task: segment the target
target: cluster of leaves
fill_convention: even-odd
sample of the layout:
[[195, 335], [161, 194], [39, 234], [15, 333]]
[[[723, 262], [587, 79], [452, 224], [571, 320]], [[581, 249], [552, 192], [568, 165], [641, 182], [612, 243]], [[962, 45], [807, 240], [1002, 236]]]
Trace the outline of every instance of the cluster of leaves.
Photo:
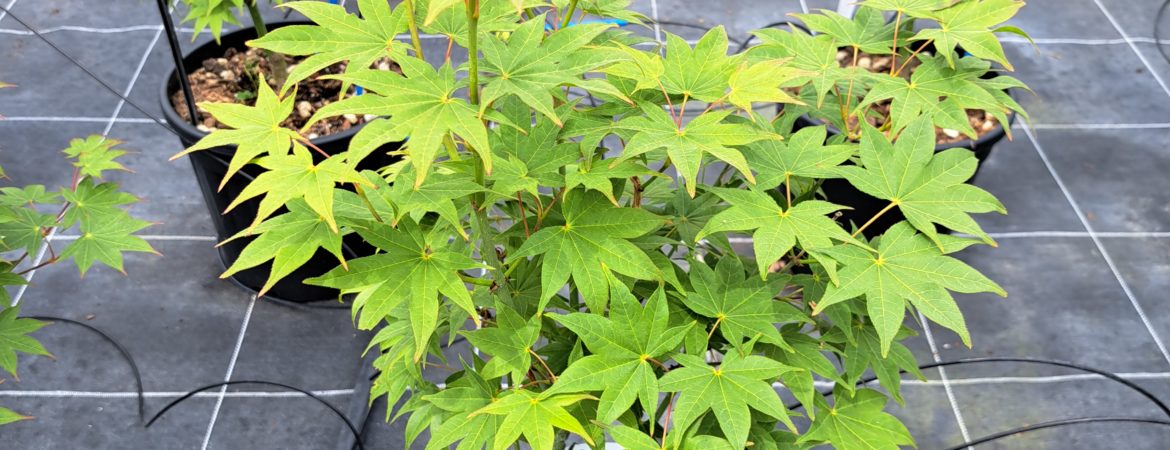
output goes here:
[[[240, 25], [237, 16], [247, 9], [252, 15], [253, 20], [260, 20], [259, 25], [264, 25], [258, 13], [258, 0], [181, 0], [187, 8], [187, 13], [182, 22], [194, 22], [195, 33], [193, 39], [205, 30], [209, 30], [215, 39], [219, 40], [225, 23], [229, 24]], [[269, 0], [276, 4], [280, 4], [285, 0]]]
[[[693, 46], [669, 33], [663, 47], [603, 23], [570, 23], [575, 14], [639, 20], [623, 0], [407, 0], [391, 10], [384, 0], [359, 0], [360, 18], [325, 3], [289, 2], [316, 24], [276, 30], [251, 45], [308, 57], [312, 67], [358, 60], [335, 79], [363, 86], [369, 93], [329, 104], [309, 122], [344, 113], [378, 115], [356, 134], [347, 152], [314, 158], [312, 141], [277, 125], [290, 113], [289, 98], [263, 90], [256, 106], [204, 105], [232, 130], [218, 130], [187, 151], [237, 144], [231, 172], [248, 163], [265, 168], [240, 199], [261, 197], [261, 214], [247, 234], [258, 235], [229, 272], [273, 261], [270, 286], [322, 248], [339, 257], [339, 267], [307, 282], [351, 294], [356, 326], [378, 331], [370, 346], [380, 372], [371, 395], [401, 406], [410, 442], [430, 428], [428, 448], [505, 449], [519, 441], [541, 450], [562, 446], [569, 434], [593, 446], [611, 439], [630, 449], [806, 448], [827, 443], [842, 448], [891, 449], [914, 443], [905, 427], [883, 410], [889, 397], [901, 402], [899, 371], [917, 374], [915, 359], [902, 341], [915, 333], [903, 324], [909, 311], [970, 339], [952, 292], [1004, 292], [998, 285], [949, 254], [990, 239], [969, 214], [1004, 210], [991, 195], [966, 183], [978, 162], [964, 149], [935, 153], [934, 128], [973, 107], [997, 116], [1019, 108], [1001, 89], [1020, 85], [1006, 76], [984, 78], [993, 62], [1009, 67], [993, 34], [1021, 3], [1009, 0], [869, 0], [854, 20], [826, 13], [801, 17], [821, 34], [761, 29], [762, 44], [731, 56], [723, 27], [713, 28]], [[832, 216], [846, 206], [824, 201], [818, 185], [841, 177], [908, 218], [871, 240], [861, 236], [866, 224], [838, 224]], [[865, 73], [841, 67], [835, 56], [843, 46], [920, 62], [913, 78]], [[467, 64], [428, 65], [418, 43], [393, 38], [422, 28], [470, 50]], [[791, 116], [822, 110], [844, 114], [833, 136], [824, 125], [793, 131]], [[379, 171], [358, 171], [358, 162], [390, 144], [402, 160]], [[347, 261], [339, 251], [342, 236], [352, 233], [379, 250]], [[872, 103], [893, 101], [880, 129], [859, 118]], [[479, 351], [456, 357], [443, 347], [462, 335]], [[403, 73], [367, 70], [368, 61], [394, 57]], [[727, 237], [751, 234], [753, 257], [740, 255]], [[785, 112], [771, 119], [752, 111], [754, 106], [786, 102]], [[877, 374], [883, 390], [855, 387], [867, 370]], [[791, 390], [803, 409], [784, 407], [775, 387]], [[940, 26], [910, 33], [911, 19], [932, 19]], [[833, 393], [814, 390], [814, 378], [836, 383]], [[970, 239], [941, 234], [939, 226], [978, 236]], [[423, 374], [449, 369], [443, 384]], [[933, 40], [936, 52], [916, 51]], [[803, 430], [791, 418], [807, 419]]]
[[[48, 351], [29, 334], [45, 326], [44, 322], [19, 317], [19, 309], [8, 290], [28, 284], [25, 275], [42, 267], [72, 259], [83, 277], [97, 262], [124, 273], [122, 253], [127, 252], [155, 252], [148, 242], [133, 234], [151, 225], [147, 222], [131, 217], [125, 208], [138, 200], [132, 195], [119, 191], [117, 184], [103, 180], [107, 172], [128, 170], [116, 160], [127, 153], [118, 148], [119, 141], [95, 135], [84, 139], [73, 139], [64, 153], [75, 168], [72, 185], [52, 191], [40, 184], [0, 187], [0, 319], [0, 369], [17, 378], [18, 353], [33, 355], [49, 355]], [[57, 252], [47, 237], [52, 231], [76, 230], [78, 236]], [[0, 407], [0, 425], [31, 418]]]

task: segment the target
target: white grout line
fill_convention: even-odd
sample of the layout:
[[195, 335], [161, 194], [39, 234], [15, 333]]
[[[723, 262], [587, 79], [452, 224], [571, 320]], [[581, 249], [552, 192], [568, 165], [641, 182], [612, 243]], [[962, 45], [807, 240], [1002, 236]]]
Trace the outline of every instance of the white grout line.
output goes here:
[[[655, 39], [661, 48], [662, 44], [663, 46], [662, 29], [659, 23], [659, 13], [657, 0], [650, 0], [651, 8], [651, 13], [653, 21], [653, 28]], [[664, 49], [660, 48], [660, 53], [664, 52]]]
[[1087, 217], [1078, 204], [1049, 160], [1046, 153], [1030, 129], [1026, 127], [1023, 130], [1033, 145], [1039, 156], [1075, 213], [1128, 299], [1157, 346], [1163, 357], [1170, 363], [1170, 353], [1157, 333], [1141, 305], [1127, 283], [1122, 276], [1109, 253], [1095, 232]]
[[[1051, 384], [1067, 382], [1090, 381], [1114, 381], [1100, 375], [1089, 373], [1080, 374], [1051, 376], [1008, 377], [996, 377], [948, 378], [945, 383], [941, 380], [931, 380], [905, 379], [901, 380], [901, 386], [920, 387], [943, 387], [1012, 384]], [[1151, 380], [1170, 380], [1170, 372], [1135, 372], [1133, 373], [1115, 373], [1119, 377], [1130, 381]], [[818, 388], [831, 389], [838, 385], [833, 381], [815, 380], [813, 385]], [[776, 382], [773, 387], [785, 387], [782, 383]], [[873, 380], [868, 384], [878, 384], [879, 380]]]
[[1030, 41], [1022, 37], [1008, 36], [1001, 36], [1000, 41], [1004, 43], [1022, 44], [1053, 45], [1086, 45], [1090, 46], [1111, 45], [1116, 45], [1132, 43], [1159, 44], [1165, 44], [1170, 43], [1170, 40], [1165, 39], [1159, 40], [1148, 37], [1128, 37], [1108, 39], [1059, 38], [1034, 38]]
[[[72, 26], [62, 26], [46, 28], [38, 31], [41, 34], [48, 34], [65, 31], [70, 31], [101, 34], [113, 34], [129, 32], [146, 31], [156, 31], [164, 29], [161, 25], [136, 25], [132, 26], [104, 28], [96, 27]], [[34, 35], [33, 31], [14, 29], [0, 29], [0, 34], [28, 36]], [[195, 31], [192, 29], [183, 29], [178, 31], [190, 33]]]
[[[252, 295], [245, 314], [240, 330], [224, 379], [225, 382], [230, 381], [244, 340], [257, 298], [257, 295]], [[202, 443], [201, 450], [207, 450], [222, 404], [227, 392], [228, 386], [226, 385], [221, 387]]]
[[799, 0], [799, 2], [801, 9], [802, 13], [807, 14], [810, 12], [809, 8], [806, 2], [806, 0]]
[[[135, 398], [140, 395], [136, 392], [111, 392], [89, 391], [57, 390], [0, 390], [0, 397], [70, 398]], [[237, 391], [224, 393], [210, 392], [200, 392], [193, 395], [198, 398], [219, 398], [221, 395], [226, 398], [306, 398], [304, 393], [289, 391]], [[309, 391], [314, 395], [324, 397], [347, 396], [354, 394], [354, 389], [333, 389], [329, 390]], [[187, 392], [169, 391], [162, 391], [158, 392], [145, 392], [141, 395], [145, 398], [177, 398], [188, 394]]]
[[12, 9], [14, 6], [18, 1], [19, 0], [11, 0], [5, 8], [5, 11], [1, 12], [0, 13], [0, 21], [1, 21], [8, 15], [7, 11]]
[[[136, 236], [149, 241], [186, 241], [209, 242], [218, 242], [218, 238], [215, 236], [191, 235], [136, 235]], [[81, 236], [75, 235], [60, 235], [55, 238], [56, 240], [65, 241], [72, 241], [77, 239]]]
[[[1087, 232], [1073, 231], [1023, 231], [1017, 232], [987, 233], [988, 235], [996, 239], [1030, 238], [1037, 237], [1061, 237], [1090, 238], [1094, 235], [1103, 238], [1166, 238], [1170, 237], [1170, 232], [1096, 232], [1091, 234]], [[961, 235], [965, 237], [973, 237], [966, 235]]]
[[[100, 117], [70, 117], [48, 116], [0, 116], [0, 122], [66, 122], [87, 123], [91, 122], [96, 123], [106, 123], [111, 119]], [[115, 123], [142, 123], [153, 124], [158, 123], [153, 120], [148, 118], [130, 118], [120, 117], [114, 120]]]
[[1155, 79], [1169, 97], [1170, 95], [1170, 88], [1140, 50], [1137, 47], [1126, 32], [1122, 28], [1113, 16], [1101, 2], [1100, 0], [1093, 0], [1094, 2], [1112, 25], [1121, 36], [1126, 39], [1128, 45], [1145, 66], [1148, 71]]
[[155, 34], [146, 51], [140, 60], [125, 91], [119, 100], [112, 115], [102, 134], [103, 136], [108, 135], [126, 102], [125, 98], [129, 97], [147, 62], [164, 31], [160, 28]]
[[[947, 398], [957, 422], [962, 437], [965, 442], [972, 441], [947, 375], [945, 367], [941, 366], [937, 368]], [[918, 312], [919, 319], [923, 327], [924, 334], [928, 342], [932, 355], [933, 360], [937, 363], [942, 362], [939, 352], [934, 339], [930, 324], [922, 313]]]
[[[1170, 123], [1074, 123], [1052, 124], [1035, 123], [1030, 126], [1035, 130], [1049, 129], [1060, 130], [1078, 130], [1101, 129], [1107, 130], [1112, 129], [1163, 129], [1170, 128]], [[1017, 122], [1011, 127], [1014, 129], [1022, 129], [1025, 125]]]

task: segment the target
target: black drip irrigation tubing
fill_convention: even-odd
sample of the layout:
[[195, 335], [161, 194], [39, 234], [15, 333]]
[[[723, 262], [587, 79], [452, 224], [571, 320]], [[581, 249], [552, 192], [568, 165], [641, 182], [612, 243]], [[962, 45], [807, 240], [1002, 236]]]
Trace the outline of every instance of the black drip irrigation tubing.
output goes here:
[[164, 415], [168, 411], [180, 403], [196, 395], [201, 392], [219, 387], [246, 384], [254, 384], [272, 386], [278, 387], [301, 393], [315, 400], [328, 408], [336, 415], [342, 419], [353, 435], [356, 444], [358, 448], [364, 450], [364, 445], [360, 433], [353, 423], [337, 408], [323, 399], [309, 391], [285, 384], [275, 382], [258, 380], [234, 380], [206, 385], [191, 391], [183, 396], [172, 401], [165, 406], [148, 421], [145, 423], [144, 427], [148, 428]]
[[83, 327], [93, 332], [116, 348], [131, 369], [136, 386], [138, 415], [140, 423], [147, 429], [167, 412], [182, 402], [204, 391], [219, 387], [246, 384], [274, 386], [300, 393], [324, 405], [342, 420], [353, 435], [356, 447], [364, 450], [364, 445], [361, 434], [356, 427], [339, 409], [312, 392], [293, 386], [276, 382], [260, 380], [235, 380], [211, 384], [189, 391], [184, 395], [170, 402], [156, 413], [148, 421], [145, 410], [145, 399], [142, 378], [137, 364], [126, 348], [103, 331], [93, 326], [80, 321], [66, 318], [37, 315], [39, 316], [24, 316], [30, 319], [43, 321], [68, 323]]

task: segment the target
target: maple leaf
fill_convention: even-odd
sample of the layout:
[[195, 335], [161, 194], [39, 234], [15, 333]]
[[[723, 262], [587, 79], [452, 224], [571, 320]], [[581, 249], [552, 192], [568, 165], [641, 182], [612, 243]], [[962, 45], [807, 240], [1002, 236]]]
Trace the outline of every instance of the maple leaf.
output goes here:
[[771, 28], [752, 31], [760, 39], [761, 44], [752, 48], [750, 56], [768, 58], [790, 58], [788, 65], [800, 71], [802, 75], [793, 79], [791, 83], [809, 84], [817, 96], [816, 106], [821, 107], [826, 95], [840, 80], [847, 79], [850, 75], [850, 71], [841, 67], [836, 58], [838, 51], [838, 44], [832, 37], [824, 34], [813, 36], [799, 30], [787, 31]]
[[219, 187], [221, 190], [235, 173], [258, 157], [265, 154], [275, 156], [287, 154], [292, 143], [300, 138], [296, 131], [281, 127], [281, 123], [291, 114], [295, 101], [295, 96], [278, 97], [269, 86], [261, 73], [255, 106], [230, 103], [199, 103], [199, 107], [209, 113], [220, 123], [228, 128], [214, 130], [190, 147], [170, 158], [174, 160], [195, 151], [225, 146], [237, 146]]
[[28, 335], [48, 324], [45, 322], [19, 317], [20, 307], [13, 306], [0, 310], [0, 367], [14, 377], [17, 377], [18, 352], [31, 355], [51, 356], [49, 352], [36, 340]]
[[484, 414], [469, 417], [470, 413], [489, 405], [495, 398], [498, 388], [489, 383], [478, 373], [465, 367], [461, 378], [449, 384], [442, 391], [422, 397], [442, 410], [456, 413], [433, 429], [431, 441], [427, 443], [426, 450], [448, 449], [453, 443], [460, 442], [459, 449], [479, 449], [491, 445], [496, 431], [502, 426], [503, 418], [498, 415]]
[[470, 332], [462, 332], [474, 346], [493, 356], [481, 371], [486, 377], [495, 378], [510, 373], [513, 380], [522, 380], [527, 372], [532, 366], [533, 346], [540, 337], [541, 323], [541, 315], [535, 315], [528, 319], [523, 318], [512, 308], [497, 302], [497, 322], [495, 327], [486, 327]]
[[122, 252], [140, 252], [157, 253], [147, 241], [132, 234], [152, 224], [124, 215], [123, 217], [92, 221], [82, 221], [79, 227], [81, 235], [66, 246], [60, 253], [61, 258], [73, 257], [82, 277], [95, 262], [100, 262], [125, 274]]
[[685, 95], [693, 99], [707, 102], [713, 102], [723, 97], [728, 87], [729, 80], [737, 66], [736, 61], [738, 57], [728, 57], [728, 39], [724, 27], [719, 25], [706, 32], [693, 49], [683, 38], [667, 32], [666, 55], [661, 82], [667, 93]]
[[13, 186], [0, 188], [0, 205], [13, 206], [31, 206], [40, 203], [40, 204], [55, 203], [59, 201], [60, 198], [58, 193], [47, 192], [45, 186], [36, 184], [17, 187]]
[[385, 252], [348, 261], [348, 267], [338, 267], [319, 277], [307, 279], [305, 283], [333, 288], [347, 293], [358, 292], [353, 304], [353, 312], [360, 315], [357, 325], [362, 329], [371, 329], [405, 301], [414, 340], [413, 360], [417, 363], [425, 352], [438, 323], [440, 304], [439, 294], [444, 295], [476, 321], [478, 317], [470, 295], [459, 276], [459, 271], [485, 268], [448, 242], [447, 234], [433, 229], [425, 233], [412, 220], [402, 220], [396, 229], [386, 224], [372, 222], [356, 230], [364, 239]]
[[391, 116], [387, 119], [377, 119], [366, 124], [355, 137], [348, 152], [352, 161], [359, 161], [371, 152], [386, 143], [410, 139], [404, 144], [416, 172], [415, 185], [422, 184], [440, 150], [444, 137], [451, 133], [458, 135], [483, 159], [486, 172], [491, 174], [491, 148], [486, 128], [473, 106], [463, 99], [455, 97], [455, 91], [461, 84], [454, 79], [455, 71], [448, 63], [437, 69], [413, 57], [398, 61], [406, 77], [390, 71], [365, 70], [330, 77], [360, 85], [372, 92], [332, 103], [318, 110], [305, 126], [309, 126], [325, 117], [343, 114], [349, 108], [357, 108], [367, 113]]
[[318, 248], [324, 249], [335, 256], [343, 267], [347, 265], [342, 253], [342, 235], [334, 232], [324, 217], [314, 211], [302, 200], [296, 199], [287, 203], [288, 212], [267, 220], [254, 227], [243, 231], [218, 244], [220, 246], [239, 238], [255, 234], [260, 234], [253, 241], [249, 242], [231, 266], [221, 274], [219, 278], [226, 278], [240, 271], [254, 267], [272, 260], [272, 266], [267, 280], [257, 294], [262, 296], [279, 281], [307, 262], [316, 252]]
[[867, 326], [857, 331], [856, 345], [846, 345], [844, 354], [845, 368], [845, 375], [841, 385], [850, 389], [855, 386], [863, 374], [870, 370], [876, 375], [881, 386], [899, 403], [904, 403], [900, 391], [902, 373], [912, 374], [921, 380], [926, 379], [918, 368], [918, 364], [912, 352], [903, 344], [895, 341], [889, 348], [889, 353], [883, 356], [880, 339], [873, 327]]
[[116, 220], [127, 215], [121, 207], [139, 201], [133, 195], [119, 191], [117, 184], [109, 182], [94, 185], [93, 178], [83, 178], [73, 190], [61, 190], [61, 197], [71, 205], [61, 220], [64, 227], [70, 227], [79, 222], [105, 220], [103, 221]]
[[1002, 46], [994, 33], [998, 31], [1007, 31], [1016, 32], [1014, 27], [1008, 30], [993, 28], [1013, 17], [1024, 4], [1021, 0], [972, 0], [956, 2], [950, 7], [932, 12], [931, 17], [939, 23], [939, 28], [926, 28], [919, 31], [911, 40], [933, 40], [935, 46], [952, 66], [955, 66], [955, 48], [962, 45], [963, 50], [977, 57], [994, 61], [1001, 64], [1009, 70], [1014, 70], [1004, 53]]
[[346, 72], [350, 73], [366, 69], [383, 57], [396, 61], [409, 58], [405, 50], [411, 45], [395, 38], [406, 31], [405, 8], [400, 7], [393, 11], [387, 2], [376, 0], [357, 0], [361, 16], [350, 14], [343, 6], [324, 2], [310, 1], [291, 2], [281, 6], [295, 10], [313, 21], [314, 25], [290, 25], [275, 29], [261, 38], [249, 41], [247, 45], [287, 55], [307, 56], [288, 72], [281, 93], [285, 93], [299, 82], [337, 63], [346, 62]]
[[[456, 44], [467, 49], [469, 45], [469, 35], [465, 1], [455, 0], [452, 4], [451, 0], [416, 0], [416, 22], [421, 24], [421, 30], [427, 33], [445, 36]], [[517, 28], [522, 17], [511, 0], [481, 0], [479, 4], [479, 16], [477, 30], [482, 34], [490, 33], [509, 32]], [[536, 3], [532, 0], [516, 0], [514, 1]], [[538, 4], [531, 7], [543, 6]]]
[[[946, 65], [942, 56], [919, 55], [921, 63], [907, 81], [904, 77], [880, 76], [870, 77], [877, 81], [859, 104], [859, 109], [889, 99], [891, 130], [896, 134], [914, 120], [924, 116], [929, 118], [936, 126], [960, 131], [973, 139], [978, 136], [968, 120], [967, 110], [982, 110], [996, 115], [1003, 123], [1007, 123], [1005, 112], [1008, 108], [1018, 109], [1018, 105], [1003, 92], [1004, 86], [997, 84], [988, 84], [979, 79], [990, 70], [990, 63], [973, 57], [960, 58], [957, 66], [953, 68]], [[1002, 97], [1006, 97], [1010, 103], [1006, 103]]]
[[541, 278], [542, 288], [540, 309], [564, 286], [571, 276], [592, 311], [602, 311], [606, 303], [606, 284], [604, 268], [639, 279], [654, 280], [662, 278], [660, 272], [644, 251], [628, 241], [656, 230], [665, 222], [661, 217], [640, 208], [616, 208], [601, 194], [576, 190], [565, 191], [561, 207], [564, 217], [563, 225], [547, 224], [529, 238], [510, 256], [517, 258], [544, 255], [541, 265]]
[[527, 443], [535, 450], [551, 450], [554, 444], [555, 428], [557, 428], [577, 434], [589, 444], [593, 446], [593, 441], [578, 420], [564, 408], [593, 397], [581, 394], [571, 395], [544, 396], [525, 389], [508, 390], [494, 402], [472, 413], [471, 417], [486, 414], [505, 416], [492, 444], [493, 450], [504, 450], [523, 435]]
[[867, 124], [862, 124], [862, 137], [859, 147], [861, 166], [842, 166], [837, 169], [854, 186], [866, 194], [891, 201], [891, 205], [896, 205], [911, 224], [941, 247], [940, 238], [935, 223], [956, 231], [977, 236], [987, 243], [994, 245], [994, 240], [984, 232], [969, 214], [996, 211], [1006, 215], [1003, 205], [987, 192], [966, 182], [974, 175], [978, 162], [971, 150], [958, 148], [935, 153], [935, 134], [929, 118], [923, 117], [910, 124], [893, 145], [883, 134]]
[[565, 166], [565, 185], [567, 189], [572, 189], [578, 186], [583, 186], [587, 189], [602, 193], [613, 204], [618, 207], [618, 201], [614, 194], [615, 189], [614, 180], [626, 180], [633, 177], [648, 176], [667, 177], [651, 170], [639, 163], [627, 160], [616, 165], [608, 165], [597, 159], [589, 169], [581, 166], [569, 164]]
[[31, 416], [26, 416], [6, 408], [0, 407], [0, 425], [4, 425], [25, 420], [29, 420], [35, 418]]
[[802, 75], [801, 71], [786, 65], [787, 60], [769, 60], [750, 64], [746, 63], [732, 73], [728, 81], [729, 90], [727, 94], [728, 102], [745, 110], [751, 110], [753, 102], [786, 103], [801, 103], [780, 88]]
[[[889, 351], [890, 345], [903, 321], [907, 301], [927, 317], [943, 326], [956, 332], [969, 348], [970, 338], [962, 314], [948, 290], [965, 293], [993, 292], [1006, 297], [1006, 293], [1000, 286], [961, 261], [944, 255], [931, 240], [918, 233], [906, 222], [899, 222], [882, 235], [875, 253], [853, 246], [841, 246], [823, 251], [844, 265], [839, 273], [840, 285], [828, 285], [824, 295], [813, 310], [815, 315], [829, 306], [865, 294], [866, 309], [881, 341], [881, 351], [883, 358]], [[947, 236], [943, 239], [954, 248], [961, 248], [966, 243], [954, 243], [955, 238]]]
[[315, 164], [309, 151], [299, 144], [295, 144], [291, 154], [279, 154], [258, 158], [254, 163], [268, 170], [254, 178], [227, 207], [225, 213], [233, 209], [245, 201], [263, 195], [251, 228], [255, 227], [291, 200], [302, 198], [312, 210], [322, 217], [333, 232], [337, 232], [338, 228], [333, 214], [334, 190], [337, 183], [350, 183], [372, 186], [370, 182], [363, 178], [346, 163], [344, 156], [334, 156]]
[[122, 142], [99, 135], [92, 135], [84, 139], [74, 139], [70, 141], [70, 147], [62, 151], [69, 157], [76, 160], [73, 164], [77, 169], [79, 174], [83, 176], [90, 176], [100, 179], [105, 171], [112, 170], [130, 171], [124, 166], [114, 160], [127, 152], [114, 148]]
[[[425, 180], [421, 185], [415, 186], [408, 183], [394, 183], [387, 189], [380, 189], [378, 192], [395, 207], [394, 224], [409, 214], [416, 221], [421, 220], [423, 215], [429, 212], [434, 212], [447, 222], [463, 237], [467, 238], [455, 200], [483, 191], [483, 187], [462, 175], [449, 173], [436, 173]], [[408, 169], [400, 174], [408, 178], [413, 175], [413, 169]]]
[[[701, 358], [685, 354], [676, 355], [674, 359], [683, 365], [670, 371], [659, 380], [660, 389], [666, 392], [680, 392], [674, 404], [673, 421], [676, 430], [685, 430], [707, 410], [712, 411], [724, 435], [734, 448], [744, 448], [751, 424], [750, 408], [783, 422], [792, 431], [796, 431], [786, 409], [768, 381], [786, 372], [799, 370], [758, 355], [741, 356], [734, 350], [728, 353], [719, 368], [710, 366]], [[674, 433], [676, 439], [684, 433]]]
[[821, 407], [822, 411], [807, 432], [799, 438], [798, 443], [819, 442], [832, 444], [834, 448], [845, 450], [899, 450], [901, 445], [913, 445], [914, 441], [906, 427], [893, 416], [882, 411], [888, 400], [882, 393], [868, 389], [861, 389], [851, 396], [842, 388], [837, 388], [834, 394], [836, 404], [831, 407], [826, 404]]
[[865, 0], [859, 4], [867, 7], [882, 10], [900, 12], [904, 13], [916, 18], [929, 18], [932, 13], [937, 10], [948, 6], [954, 2], [951, 0]]
[[776, 324], [788, 322], [811, 322], [809, 318], [791, 306], [773, 299], [784, 287], [789, 278], [775, 274], [766, 280], [745, 274], [742, 264], [737, 257], [728, 256], [720, 259], [714, 270], [699, 262], [691, 264], [690, 280], [693, 291], [688, 292], [683, 299], [684, 304], [697, 314], [718, 320], [714, 326], [730, 344], [737, 346], [746, 340], [758, 337], [764, 342], [791, 349], [776, 328]]
[[35, 254], [40, 249], [48, 229], [55, 226], [57, 222], [55, 216], [38, 212], [32, 208], [6, 206], [0, 208], [0, 241], [3, 251], [22, 249], [30, 254]]
[[480, 70], [496, 76], [487, 77], [483, 90], [480, 109], [485, 110], [495, 101], [506, 96], [513, 96], [560, 126], [564, 124], [554, 109], [554, 102], [551, 90], [559, 86], [575, 86], [625, 99], [623, 95], [607, 82], [601, 79], [583, 79], [580, 75], [615, 60], [612, 52], [595, 51], [584, 47], [612, 25], [605, 24], [584, 24], [560, 29], [545, 37], [543, 15], [526, 22], [509, 35], [507, 41], [496, 38], [483, 39], [479, 44], [484, 56]]
[[566, 315], [549, 315], [555, 320], [573, 331], [593, 353], [572, 363], [545, 394], [602, 391], [596, 417], [601, 423], [610, 424], [630, 408], [636, 400], [640, 401], [645, 411], [657, 411], [659, 388], [655, 368], [650, 361], [679, 348], [686, 333], [695, 323], [673, 327], [668, 326], [669, 312], [664, 291], [660, 287], [651, 295], [643, 306], [620, 281], [607, 273], [610, 286], [609, 298], [610, 310], [608, 318], [592, 313], [574, 313]]
[[810, 30], [828, 35], [834, 38], [840, 47], [855, 47], [866, 53], [875, 54], [891, 54], [894, 37], [894, 24], [886, 19], [878, 9], [864, 7], [857, 9], [853, 19], [847, 18], [831, 10], [821, 10], [815, 14], [795, 14]]
[[742, 153], [731, 146], [746, 145], [763, 139], [780, 139], [779, 135], [772, 135], [761, 132], [744, 123], [723, 123], [731, 111], [713, 111], [702, 114], [680, 127], [670, 115], [659, 106], [643, 102], [640, 108], [644, 114], [622, 119], [616, 126], [636, 133], [627, 143], [620, 156], [611, 162], [611, 167], [629, 159], [663, 147], [685, 184], [688, 192], [693, 198], [696, 191], [697, 175], [704, 156], [708, 154], [733, 166], [747, 179], [754, 184], [755, 179]]
[[753, 231], [753, 247], [761, 277], [765, 277], [769, 266], [798, 245], [806, 252], [831, 247], [834, 241], [845, 242], [858, 242], [828, 216], [844, 207], [819, 200], [809, 200], [784, 208], [765, 192], [755, 188], [749, 189], [711, 188], [712, 192], [732, 205], [711, 218], [695, 238], [700, 239], [712, 233], [731, 231]]
[[834, 145], [825, 145], [827, 130], [824, 126], [802, 128], [785, 141], [765, 140], [750, 144], [743, 149], [746, 158], [756, 174], [758, 188], [769, 189], [776, 187], [793, 177], [822, 178], [833, 178], [838, 176], [834, 169], [852, 156], [855, 146], [842, 144]]

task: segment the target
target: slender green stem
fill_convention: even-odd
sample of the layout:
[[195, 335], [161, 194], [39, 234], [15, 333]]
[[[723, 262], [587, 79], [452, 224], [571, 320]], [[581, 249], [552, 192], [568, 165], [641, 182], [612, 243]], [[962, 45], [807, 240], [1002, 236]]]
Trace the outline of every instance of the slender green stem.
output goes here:
[[479, 0], [467, 0], [467, 6], [468, 34], [469, 42], [468, 46], [469, 60], [469, 97], [472, 104], [479, 105], [478, 70], [478, 40]]
[[577, 6], [578, 0], [571, 0], [566, 11], [563, 14], [563, 18], [559, 28], [564, 28], [568, 26], [571, 20], [572, 15]]
[[481, 278], [473, 277], [460, 273], [459, 277], [463, 282], [480, 286], [490, 286], [494, 284], [493, 280]]
[[425, 60], [418, 31], [414, 6], [415, 0], [404, 0], [404, 3], [408, 17], [408, 26], [411, 39], [417, 58]]
[[268, 32], [266, 25], [257, 6], [258, 0], [254, 0], [245, 3], [250, 15], [257, 33], [257, 38], [263, 38]]
[[385, 223], [382, 218], [377, 211], [365, 192], [359, 184], [355, 183], [353, 185], [355, 189], [356, 194], [360, 197], [363, 202], [368, 210], [376, 221], [380, 223]]

